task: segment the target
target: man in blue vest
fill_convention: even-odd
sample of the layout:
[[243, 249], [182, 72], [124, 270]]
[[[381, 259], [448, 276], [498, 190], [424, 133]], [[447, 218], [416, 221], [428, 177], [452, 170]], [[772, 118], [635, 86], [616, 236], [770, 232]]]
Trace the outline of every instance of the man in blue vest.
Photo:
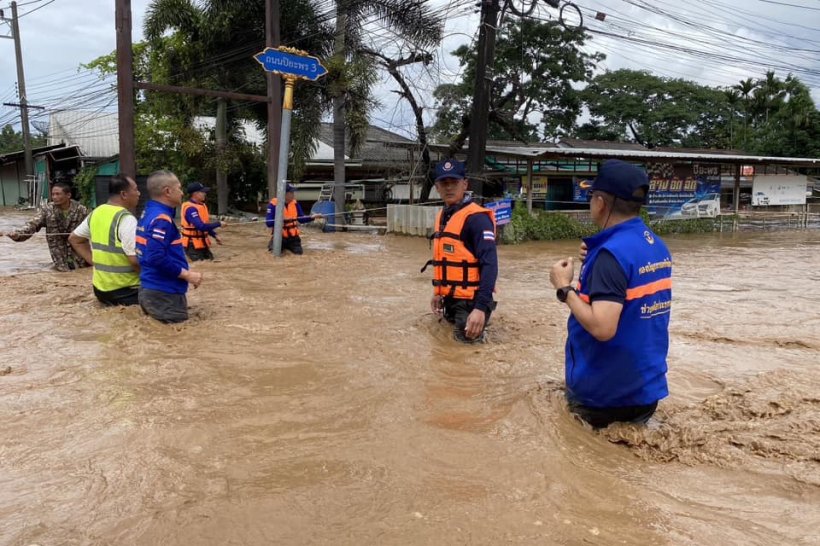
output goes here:
[[138, 223], [136, 239], [136, 250], [140, 267], [140, 283], [139, 302], [142, 309], [149, 315], [162, 322], [175, 323], [187, 320], [188, 316], [186, 293], [190, 284], [197, 288], [201, 283], [203, 278], [202, 273], [190, 271], [182, 243], [182, 237], [174, 221], [176, 210], [182, 203], [183, 194], [180, 182], [173, 173], [166, 171], [157, 171], [150, 175], [147, 181], [147, 187], [150, 198]]
[[139, 274], [139, 266], [136, 254], [135, 241], [137, 222], [131, 211], [135, 210], [138, 204], [140, 195], [136, 182], [131, 178], [118, 173], [109, 180], [109, 197], [107, 203], [98, 206], [71, 234], [68, 239], [75, 251], [88, 263], [93, 263], [94, 271], [92, 281], [93, 291], [98, 300], [105, 305], [112, 306], [117, 305], [128, 306], [138, 304]]
[[557, 298], [569, 307], [568, 334], [565, 351], [565, 376], [569, 409], [595, 428], [603, 428], [614, 422], [645, 423], [655, 412], [658, 401], [668, 395], [666, 375], [669, 338], [668, 331], [671, 306], [672, 258], [665, 244], [639, 217], [641, 206], [646, 202], [649, 186], [647, 174], [643, 169], [619, 160], [608, 160], [601, 167], [590, 189], [590, 216], [602, 231], [584, 240], [581, 251], [587, 253], [582, 265], [577, 286], [572, 285], [574, 270], [572, 257], [559, 261], [551, 268], [550, 281], [557, 290]]

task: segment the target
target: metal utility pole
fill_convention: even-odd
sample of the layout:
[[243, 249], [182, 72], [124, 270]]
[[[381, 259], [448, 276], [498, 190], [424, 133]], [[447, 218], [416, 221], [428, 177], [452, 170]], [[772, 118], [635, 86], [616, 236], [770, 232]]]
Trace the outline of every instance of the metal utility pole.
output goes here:
[[34, 169], [28, 113], [29, 106], [27, 101], [20, 35], [16, 2], [11, 2], [12, 16], [12, 30], [15, 49], [19, 98], [19, 105], [21, 113], [21, 121], [24, 144], [24, 158], [26, 175], [31, 176], [35, 174]]
[[478, 196], [483, 195], [483, 170], [487, 137], [490, 92], [493, 79], [492, 70], [494, 56], [498, 15], [500, 9], [499, 0], [481, 0], [481, 18], [478, 42], [478, 56], [476, 65], [475, 84], [469, 134], [469, 145], [466, 168], [471, 190]]
[[276, 215], [274, 220], [273, 239], [273, 254], [278, 257], [282, 255], [282, 240], [285, 211], [286, 178], [287, 174], [289, 146], [291, 120], [293, 105], [293, 94], [296, 81], [295, 77], [285, 77], [285, 91], [283, 100], [281, 129], [282, 141], [279, 152], [280, 153], [278, 166], [279, 170], [277, 180], [277, 196]]
[[[282, 113], [282, 85], [281, 78], [271, 73], [267, 73], [267, 132], [268, 146], [267, 181], [269, 197], [277, 197], [277, 181]], [[280, 0], [266, 0], [266, 47], [277, 48], [281, 43], [280, 7]]]
[[134, 102], [132, 34], [131, 0], [116, 0], [115, 11], [116, 38], [117, 80], [120, 172], [135, 179], [136, 175], [135, 144], [134, 119]]

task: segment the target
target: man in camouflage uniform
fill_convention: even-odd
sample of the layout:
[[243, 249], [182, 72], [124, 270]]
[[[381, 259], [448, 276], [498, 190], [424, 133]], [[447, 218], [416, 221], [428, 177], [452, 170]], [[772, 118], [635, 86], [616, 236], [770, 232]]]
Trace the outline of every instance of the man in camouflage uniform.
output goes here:
[[[72, 194], [70, 186], [62, 182], [56, 182], [51, 189], [51, 201], [44, 204], [35, 216], [22, 228], [5, 234], [11, 239], [16, 242], [25, 241], [45, 226], [46, 236], [50, 253], [56, 269], [61, 272], [89, 266], [73, 249], [68, 242], [68, 236], [84, 219], [88, 214], [87, 208], [78, 202], [71, 199]], [[0, 232], [0, 238], [5, 233]]]

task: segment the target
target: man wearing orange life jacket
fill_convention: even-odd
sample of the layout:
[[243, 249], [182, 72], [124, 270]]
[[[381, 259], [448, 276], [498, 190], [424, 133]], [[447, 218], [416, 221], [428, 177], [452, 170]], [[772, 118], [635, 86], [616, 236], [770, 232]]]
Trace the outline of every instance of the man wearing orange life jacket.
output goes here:
[[209, 188], [198, 182], [188, 184], [187, 191], [190, 196], [190, 200], [182, 204], [181, 213], [182, 244], [188, 259], [192, 261], [207, 260], [213, 260], [213, 255], [210, 249], [210, 237], [214, 238], [219, 245], [223, 243], [214, 230], [222, 225], [220, 221], [209, 223], [209, 212], [205, 201]]
[[[315, 219], [321, 217], [321, 214], [305, 215], [301, 206], [295, 199], [295, 188], [291, 185], [287, 183], [286, 190], [283, 222], [282, 245], [282, 250], [290, 250], [293, 254], [302, 255], [303, 253], [299, 228], [299, 224], [303, 224], [311, 222]], [[273, 230], [275, 222], [275, 217], [279, 210], [277, 197], [270, 200], [267, 207], [266, 222], [266, 226]], [[273, 242], [273, 232], [268, 245], [268, 251], [272, 250]]]
[[436, 188], [445, 205], [436, 218], [435, 231], [432, 237], [433, 257], [422, 270], [431, 264], [434, 269], [434, 292], [431, 302], [431, 309], [435, 315], [454, 324], [454, 335], [457, 340], [469, 343], [483, 340], [485, 326], [496, 305], [493, 294], [498, 273], [498, 264], [495, 239], [495, 223], [493, 213], [473, 202], [471, 197], [466, 194], [467, 182], [463, 163], [455, 160], [446, 160], [436, 166]]

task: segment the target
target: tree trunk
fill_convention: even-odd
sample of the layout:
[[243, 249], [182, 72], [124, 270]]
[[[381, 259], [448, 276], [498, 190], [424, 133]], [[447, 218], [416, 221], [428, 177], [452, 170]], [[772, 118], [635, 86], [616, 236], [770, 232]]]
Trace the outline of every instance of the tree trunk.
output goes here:
[[[333, 135], [334, 157], [334, 182], [333, 197], [336, 215], [334, 223], [344, 223], [345, 189], [346, 176], [345, 171], [345, 109], [346, 91], [342, 87], [333, 99]], [[344, 10], [343, 1], [338, 1], [337, 8], [336, 29], [334, 55], [338, 61], [345, 58], [345, 31], [347, 16]]]
[[228, 208], [228, 191], [227, 174], [224, 169], [223, 164], [225, 150], [227, 142], [227, 108], [226, 100], [220, 98], [217, 102], [217, 112], [215, 132], [217, 159], [216, 183], [217, 187], [217, 212], [221, 215], [227, 214]]

